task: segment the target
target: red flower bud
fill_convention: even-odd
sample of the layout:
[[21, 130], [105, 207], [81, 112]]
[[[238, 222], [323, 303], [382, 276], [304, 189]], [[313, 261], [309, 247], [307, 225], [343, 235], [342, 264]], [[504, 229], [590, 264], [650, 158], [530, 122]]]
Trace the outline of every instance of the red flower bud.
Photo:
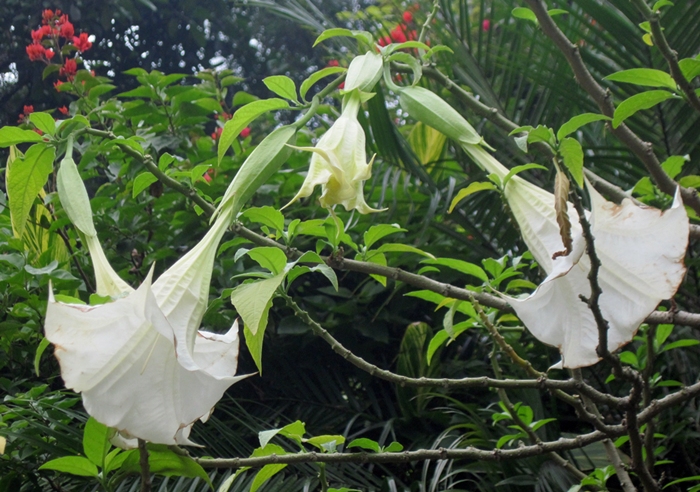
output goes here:
[[62, 106], [62, 107], [57, 108], [59, 112], [63, 114], [64, 115], [68, 115], [69, 111], [67, 107], [66, 106]]
[[32, 113], [34, 112], [34, 110], [33, 105], [24, 105], [23, 110], [24, 115], [27, 116]]
[[54, 16], [54, 12], [49, 9], [47, 9], [43, 11], [42, 16], [42, 21], [45, 25], [46, 24], [52, 20], [53, 20]]
[[55, 54], [55, 52], [51, 49], [46, 49], [44, 52], [44, 56], [45, 56], [47, 60], [51, 60]]
[[34, 61], [41, 60], [44, 56], [46, 50], [42, 45], [37, 43], [32, 44], [27, 46], [26, 51], [30, 60], [30, 61]]
[[490, 19], [484, 19], [482, 22], [482, 30], [486, 32], [488, 32], [490, 29], [491, 23]]
[[413, 14], [409, 11], [405, 11], [402, 15], [404, 22], [409, 23], [413, 21]]
[[339, 66], [339, 64], [338, 60], [334, 59], [330, 60], [329, 60], [327, 64], [328, 67], [335, 67]]
[[211, 137], [213, 140], [217, 140], [221, 135], [223, 131], [223, 128], [221, 127], [217, 127], [213, 133], [212, 132]]
[[407, 41], [407, 38], [404, 30], [405, 26], [401, 25], [397, 25], [390, 33], [391, 39], [396, 42], [398, 43], [402, 43]]
[[65, 82], [58, 80], [53, 84], [56, 91], [59, 91], [59, 87]]
[[384, 36], [386, 37], [382, 37], [378, 42], [379, 46], [386, 46], [392, 43], [392, 38], [389, 36]]
[[246, 127], [240, 131], [240, 137], [245, 139], [246, 138], [249, 136], [251, 131], [249, 127]]

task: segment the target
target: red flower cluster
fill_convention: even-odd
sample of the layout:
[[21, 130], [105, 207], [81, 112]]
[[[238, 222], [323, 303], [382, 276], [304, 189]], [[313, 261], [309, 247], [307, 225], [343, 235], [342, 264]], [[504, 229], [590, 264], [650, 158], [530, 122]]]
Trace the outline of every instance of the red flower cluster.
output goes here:
[[26, 122], [29, 115], [34, 112], [34, 108], [33, 105], [25, 105], [23, 108], [23, 112], [19, 114], [18, 124], [19, 123], [24, 123]]
[[416, 40], [418, 36], [416, 30], [409, 27], [412, 23], [414, 18], [412, 13], [409, 9], [402, 14], [402, 18], [404, 22], [399, 24], [392, 29], [389, 36], [382, 37], [378, 42], [379, 46], [386, 46], [392, 43], [402, 43], [411, 40]]
[[[48, 65], [56, 53], [60, 53], [61, 65], [59, 76], [66, 77], [67, 81], [72, 81], [77, 71], [77, 60], [73, 58], [63, 59], [62, 50], [62, 44], [71, 44], [81, 53], [91, 48], [92, 44], [87, 33], [81, 33], [75, 37], [75, 29], [67, 14], [63, 14], [59, 9], [55, 11], [47, 9], [42, 12], [42, 24], [38, 29], [31, 31], [32, 43], [25, 48], [30, 61], [42, 61]], [[56, 83], [55, 87], [61, 84]], [[61, 43], [61, 39], [66, 40]]]

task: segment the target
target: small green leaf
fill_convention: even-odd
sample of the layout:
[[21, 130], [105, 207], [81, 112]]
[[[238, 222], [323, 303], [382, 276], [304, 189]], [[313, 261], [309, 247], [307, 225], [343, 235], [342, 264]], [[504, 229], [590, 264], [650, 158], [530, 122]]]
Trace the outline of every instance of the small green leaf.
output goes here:
[[373, 37], [369, 32], [363, 31], [352, 30], [341, 28], [332, 28], [323, 32], [318, 36], [313, 45], [314, 47], [321, 42], [327, 39], [338, 36], [351, 37], [368, 45], [373, 44]]
[[291, 100], [298, 103], [296, 91], [296, 85], [292, 79], [283, 75], [277, 75], [264, 78], [263, 81], [267, 88], [280, 97]]
[[593, 113], [586, 113], [575, 116], [561, 126], [557, 133], [557, 139], [560, 141], [572, 133], [576, 132], [580, 128], [585, 125], [596, 121], [605, 120], [610, 120], [612, 119], [604, 115]]
[[53, 147], [49, 147], [41, 143], [31, 146], [24, 157], [19, 157], [17, 151], [11, 151], [6, 172], [6, 181], [8, 200], [12, 225], [17, 237], [22, 237], [32, 206], [37, 196], [47, 181], [53, 169], [53, 163], [55, 156], [55, 151]]
[[517, 18], [530, 21], [538, 25], [538, 21], [534, 12], [528, 8], [522, 7], [513, 8], [512, 15]]
[[407, 230], [400, 227], [399, 224], [381, 224], [370, 227], [367, 231], [364, 232], [363, 237], [365, 246], [369, 249], [377, 241], [389, 235], [401, 232], [406, 232]]
[[465, 274], [473, 276], [484, 282], [488, 282], [488, 277], [482, 268], [474, 264], [462, 260], [447, 258], [438, 258], [436, 259], [423, 260], [421, 263], [433, 265], [438, 265], [447, 267]]
[[147, 171], [140, 174], [134, 179], [132, 193], [132, 197], [136, 198], [135, 197], [139, 194], [146, 189], [150, 187], [150, 185], [158, 181], [158, 178], [150, 172]]
[[675, 178], [681, 171], [686, 162], [690, 160], [689, 156], [671, 156], [662, 163], [662, 167], [671, 179], [676, 179]]
[[674, 94], [663, 90], [656, 90], [654, 91], [649, 91], [634, 95], [619, 104], [615, 111], [613, 121], [613, 127], [616, 128], [625, 120], [639, 111], [651, 108], [662, 102], [674, 97]]
[[337, 67], [327, 67], [315, 72], [302, 82], [300, 89], [300, 95], [302, 99], [305, 99], [307, 93], [310, 88], [320, 80], [328, 76], [347, 71], [344, 67], [335, 66]]
[[244, 211], [241, 216], [255, 223], [259, 223], [279, 232], [284, 231], [284, 217], [282, 213], [274, 207], [268, 206], [256, 207], [250, 208]]
[[547, 170], [547, 167], [534, 163], [530, 163], [526, 164], [513, 167], [506, 175], [503, 179], [502, 186], [504, 189], [512, 177], [522, 172], [533, 169], [540, 169]]
[[34, 112], [29, 115], [29, 121], [36, 126], [36, 128], [49, 135], [54, 135], [56, 127], [54, 118], [50, 114], [43, 112]]
[[85, 426], [83, 437], [83, 448], [85, 456], [93, 463], [98, 466], [102, 467], [104, 459], [108, 451], [111, 446], [109, 440], [113, 432], [106, 426], [98, 422], [91, 416]]
[[691, 81], [700, 74], [700, 60], [691, 58], [687, 58], [679, 61], [679, 66], [686, 80]]
[[480, 191], [489, 190], [497, 190], [496, 186], [490, 182], [474, 182], [469, 184], [466, 188], [461, 189], [453, 199], [448, 210], [448, 213], [451, 213], [459, 202], [465, 198], [471, 195]]
[[8, 147], [14, 145], [31, 142], [40, 142], [44, 139], [39, 134], [31, 130], [26, 130], [15, 127], [7, 126], [0, 128], [0, 148]]
[[539, 125], [532, 130], [528, 131], [528, 143], [544, 142], [551, 146], [555, 145], [555, 139], [554, 134], [552, 129], [543, 125]]
[[403, 244], [395, 243], [387, 243], [382, 245], [374, 251], [381, 253], [397, 252], [404, 253], [413, 253], [433, 259], [435, 257], [433, 255], [418, 248], [411, 246]]
[[34, 365], [35, 373], [39, 378], [40, 374], [40, 361], [43, 354], [46, 349], [50, 344], [49, 340], [44, 337], [37, 348], [34, 359]]
[[617, 82], [629, 83], [637, 85], [653, 87], [664, 87], [672, 90], [676, 90], [676, 84], [672, 77], [667, 73], [660, 70], [644, 68], [635, 68], [617, 72], [605, 77], [606, 80]]
[[633, 367], [638, 368], [639, 364], [638, 357], [632, 352], [626, 351], [619, 354], [620, 361]]
[[369, 450], [375, 452], [380, 452], [380, 448], [377, 442], [367, 438], [358, 438], [349, 443], [345, 448], [350, 448], [357, 447], [362, 449]]
[[679, 340], [675, 342], [670, 343], [661, 348], [661, 352], [662, 352], [678, 348], [689, 347], [694, 346], [700, 344], [700, 340], [692, 339], [682, 339], [684, 340]]
[[224, 129], [218, 143], [218, 163], [220, 163], [226, 152], [240, 132], [253, 121], [266, 112], [276, 110], [289, 108], [289, 105], [285, 100], [276, 98], [254, 101], [238, 109], [230, 120], [226, 122]]
[[332, 444], [339, 445], [345, 443], [345, 437], [341, 435], [323, 435], [313, 437], [306, 440], [307, 443], [312, 445], [323, 451], [327, 451], [329, 448], [325, 445]]
[[[176, 476], [192, 478], [200, 478], [211, 487], [213, 487], [205, 470], [198, 463], [188, 456], [174, 452], [166, 445], [148, 443], [149, 460], [148, 460], [151, 473], [167, 476]], [[128, 473], [140, 473], [140, 469], [139, 460], [140, 456], [138, 452], [136, 453], [131, 453], [124, 462], [121, 469]]]
[[685, 176], [679, 179], [678, 182], [681, 186], [685, 187], [696, 188], [700, 188], [700, 176], [696, 175], [688, 175], [690, 176]]
[[382, 450], [385, 452], [391, 452], [389, 453], [395, 452], [399, 452], [403, 451], [404, 447], [403, 445], [395, 441], [393, 441], [387, 446]]
[[656, 2], [652, 8], [653, 11], [657, 11], [666, 6], [673, 6], [674, 4], [669, 0], [660, 0]]
[[98, 477], [98, 470], [96, 466], [86, 458], [78, 456], [68, 456], [52, 460], [39, 467], [39, 470], [52, 470], [60, 472], [67, 473], [78, 476], [91, 477]]
[[561, 9], [552, 9], [548, 10], [549, 17], [553, 17], [559, 15], [566, 14], [570, 13], [568, 11]]
[[275, 275], [279, 274], [285, 269], [287, 257], [284, 252], [279, 248], [275, 247], [257, 247], [247, 252], [248, 256], [259, 264], [261, 267], [271, 271]]
[[662, 346], [671, 334], [673, 330], [674, 326], [673, 324], [662, 324], [658, 325], [656, 330], [655, 335], [656, 344], [657, 348]]
[[260, 470], [255, 476], [250, 488], [250, 492], [256, 492], [265, 482], [288, 466], [285, 464], [269, 464], [264, 466]]
[[579, 188], [583, 188], [584, 182], [584, 174], [583, 170], [584, 158], [583, 150], [580, 143], [575, 139], [567, 137], [560, 142], [559, 148], [559, 152], [562, 158], [564, 164], [571, 174]]

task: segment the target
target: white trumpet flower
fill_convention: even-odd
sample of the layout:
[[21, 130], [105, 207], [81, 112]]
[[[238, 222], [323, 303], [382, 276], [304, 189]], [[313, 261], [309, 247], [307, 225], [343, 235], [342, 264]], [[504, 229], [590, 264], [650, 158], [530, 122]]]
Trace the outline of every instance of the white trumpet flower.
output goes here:
[[365, 145], [365, 135], [357, 117], [361, 102], [361, 94], [357, 89], [345, 95], [342, 114], [325, 134], [320, 139], [315, 147], [293, 147], [298, 149], [313, 152], [311, 159], [309, 170], [300, 190], [285, 208], [301, 198], [311, 195], [315, 186], [322, 185], [322, 193], [319, 201], [322, 207], [330, 208], [341, 203], [348, 211], [355, 209], [363, 214], [381, 211], [368, 206], [363, 195], [363, 183], [370, 178], [373, 159], [367, 164]]
[[[127, 285], [110, 266], [95, 234], [86, 234], [86, 242], [95, 268], [98, 295], [114, 297], [112, 302], [95, 306], [60, 303], [50, 294], [45, 323], [46, 338], [54, 344], [66, 387], [81, 393], [86, 410], [98, 421], [117, 430], [127, 438], [138, 438], [161, 444], [194, 444], [187, 438], [196, 419], [206, 420], [228, 387], [245, 376], [235, 376], [239, 345], [237, 322], [225, 336], [198, 330], [207, 306], [209, 287], [217, 246], [236, 213], [235, 207], [228, 207], [221, 211], [211, 229], [196, 246], [151, 284], [152, 271], [136, 291]], [[59, 196], [68, 215], [83, 233], [94, 231], [86, 192], [77, 172], [65, 172], [63, 181], [59, 180]], [[75, 163], [69, 158], [62, 161], [61, 166], [70, 169]]]
[[[671, 209], [664, 212], [652, 207], [637, 206], [627, 198], [619, 206], [604, 199], [590, 184], [586, 186], [592, 201], [591, 212], [586, 214], [591, 224], [596, 253], [601, 261], [598, 279], [602, 292], [599, 302], [602, 314], [609, 324], [607, 349], [612, 352], [631, 341], [642, 322], [662, 300], [672, 298], [686, 273], [683, 261], [688, 242], [689, 222], [678, 192]], [[591, 297], [589, 278], [590, 264], [577, 214], [571, 203], [567, 205], [572, 228], [573, 249], [567, 256], [552, 257], [564, 248], [554, 207], [554, 195], [514, 175], [507, 183], [504, 193], [526, 244], [536, 260], [548, 275], [539, 287], [528, 297], [521, 299], [505, 296], [519, 317], [534, 336], [544, 343], [558, 347], [561, 353], [563, 367], [572, 368], [590, 366], [599, 360], [596, 350], [599, 340], [597, 325], [590, 309], [579, 297]], [[506, 168], [480, 146], [464, 145], [465, 150], [482, 168], [503, 178], [507, 172]]]

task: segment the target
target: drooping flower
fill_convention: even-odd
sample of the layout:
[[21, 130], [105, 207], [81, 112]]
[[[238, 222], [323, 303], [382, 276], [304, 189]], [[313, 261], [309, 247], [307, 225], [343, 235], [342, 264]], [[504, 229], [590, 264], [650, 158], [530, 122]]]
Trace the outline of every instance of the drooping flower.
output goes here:
[[232, 207], [225, 208], [202, 240], [151, 285], [151, 274], [136, 291], [123, 281], [108, 263], [95, 232], [87, 193], [72, 158], [62, 160], [57, 179], [60, 199], [70, 219], [83, 234], [94, 265], [98, 295], [113, 297], [113, 302], [96, 306], [60, 303], [50, 296], [45, 325], [46, 337], [53, 343], [66, 386], [81, 393], [87, 412], [107, 426], [115, 428], [128, 438], [136, 437], [156, 443], [171, 444], [192, 444], [188, 438], [191, 427], [197, 419], [205, 420], [226, 389], [243, 377], [235, 376], [239, 343], [237, 322], [224, 336], [198, 330], [207, 305], [211, 275], [217, 246], [236, 212]]
[[[603, 316], [608, 322], [608, 350], [614, 351], [630, 341], [642, 322], [662, 300], [671, 298], [679, 287], [685, 272], [683, 261], [688, 242], [688, 218], [677, 193], [671, 209], [664, 212], [650, 207], [640, 207], [628, 199], [617, 205], [602, 198], [592, 186], [588, 186], [592, 207], [589, 215], [596, 253], [602, 263], [598, 276], [602, 292], [599, 303]], [[598, 330], [592, 312], [579, 296], [590, 297], [591, 288], [587, 277], [590, 265], [577, 213], [570, 203], [567, 207], [572, 230], [573, 248], [567, 256], [552, 257], [564, 249], [556, 216], [554, 195], [517, 176], [508, 181], [503, 192], [526, 244], [536, 260], [548, 276], [533, 294], [523, 299], [507, 298], [516, 312], [532, 334], [542, 342], [559, 347], [562, 357], [562, 366], [572, 368], [588, 366], [597, 363]], [[472, 126], [438, 96], [430, 96], [417, 88], [402, 89], [401, 105], [414, 117], [457, 141], [479, 166], [503, 179], [509, 171], [482, 147], [483, 142]]]
[[348, 211], [355, 209], [362, 214], [380, 211], [367, 206], [363, 194], [363, 182], [371, 177], [372, 160], [367, 164], [365, 145], [365, 134], [357, 118], [361, 103], [361, 96], [357, 89], [347, 94], [344, 99], [344, 107], [341, 115], [331, 127], [320, 139], [315, 147], [301, 147], [297, 149], [313, 152], [308, 173], [298, 193], [285, 207], [304, 197], [311, 195], [315, 186], [321, 185], [322, 193], [319, 201], [322, 206], [329, 209], [341, 203]]
[[[591, 199], [591, 212], [587, 217], [591, 225], [596, 255], [601, 261], [598, 280], [602, 290], [599, 305], [604, 318], [608, 321], [608, 350], [613, 352], [631, 341], [642, 322], [662, 300], [671, 298], [679, 287], [685, 272], [683, 261], [688, 242], [688, 217], [677, 193], [671, 209], [664, 212], [652, 207], [638, 206], [627, 198], [619, 206], [604, 199], [591, 185], [587, 189]], [[597, 346], [599, 341], [598, 328], [590, 308], [579, 297], [590, 298], [591, 290], [589, 279], [590, 260], [585, 251], [585, 242], [574, 206], [568, 203], [568, 212], [572, 227], [573, 248], [570, 254], [552, 259], [563, 247], [554, 207], [554, 195], [515, 175], [506, 185], [504, 193], [525, 242], [535, 259], [548, 275], [535, 291], [525, 299], [505, 296], [519, 317], [532, 334], [542, 342], [559, 348], [563, 367], [574, 368], [589, 366], [598, 362]], [[474, 145], [463, 145], [464, 150], [483, 168], [503, 178], [508, 170], [482, 148]]]

